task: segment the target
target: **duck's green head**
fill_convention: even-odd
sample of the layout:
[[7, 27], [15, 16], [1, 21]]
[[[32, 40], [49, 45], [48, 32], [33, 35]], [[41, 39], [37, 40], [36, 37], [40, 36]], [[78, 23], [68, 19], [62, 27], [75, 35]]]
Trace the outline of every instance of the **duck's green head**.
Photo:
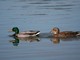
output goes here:
[[16, 33], [14, 34], [18, 34], [19, 32], [19, 31], [18, 27], [14, 27], [13, 26], [12, 31]]

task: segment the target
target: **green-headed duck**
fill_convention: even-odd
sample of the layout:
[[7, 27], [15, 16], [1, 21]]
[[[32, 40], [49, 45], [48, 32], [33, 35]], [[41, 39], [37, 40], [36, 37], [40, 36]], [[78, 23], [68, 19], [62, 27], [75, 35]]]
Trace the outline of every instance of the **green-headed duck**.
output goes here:
[[33, 31], [33, 30], [21, 32], [19, 34], [19, 30], [18, 27], [14, 27], [10, 30], [13, 32], [14, 32], [16, 33], [11, 36], [22, 37], [34, 37], [39, 35], [40, 33], [40, 31]]

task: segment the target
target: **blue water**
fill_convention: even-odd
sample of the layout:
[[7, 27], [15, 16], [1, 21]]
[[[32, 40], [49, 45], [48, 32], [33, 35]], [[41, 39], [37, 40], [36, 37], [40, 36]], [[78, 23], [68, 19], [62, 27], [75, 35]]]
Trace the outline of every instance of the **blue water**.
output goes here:
[[54, 40], [51, 38], [39, 38], [39, 40], [35, 40], [35, 39], [30, 41], [29, 39], [27, 40], [20, 40], [17, 42], [17, 46], [16, 47], [14, 42], [14, 44], [11, 42], [9, 41], [15, 40], [14, 38], [7, 36], [10, 34], [14, 34], [9, 32], [8, 31], [15, 26], [19, 27], [20, 31], [33, 30], [39, 30], [43, 33], [50, 32], [52, 28], [56, 27], [60, 28], [61, 31], [66, 31], [64, 30], [71, 31], [80, 31], [80, 1], [78, 0], [0, 0], [0, 60], [80, 60], [80, 38], [64, 39], [59, 39], [61, 40], [57, 43], [54, 43]]

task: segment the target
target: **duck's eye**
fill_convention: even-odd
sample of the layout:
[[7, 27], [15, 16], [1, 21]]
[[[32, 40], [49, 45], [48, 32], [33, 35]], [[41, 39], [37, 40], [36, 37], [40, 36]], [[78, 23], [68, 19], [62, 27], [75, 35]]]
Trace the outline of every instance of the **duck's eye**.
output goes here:
[[17, 28], [13, 28], [12, 31], [16, 31]]
[[12, 30], [13, 31], [15, 31], [14, 27]]

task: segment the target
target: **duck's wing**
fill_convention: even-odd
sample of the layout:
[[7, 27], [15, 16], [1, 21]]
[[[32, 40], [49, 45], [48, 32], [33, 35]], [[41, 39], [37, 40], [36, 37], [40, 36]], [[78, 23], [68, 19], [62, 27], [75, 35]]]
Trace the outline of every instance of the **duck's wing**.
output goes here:
[[66, 33], [64, 34], [69, 33], [73, 33], [78, 34], [77, 30], [76, 32], [74, 31], [64, 31], [60, 33]]
[[38, 34], [36, 35], [40, 34], [40, 31], [35, 31], [31, 30], [29, 31], [25, 31], [18, 34], [27, 35], [35, 35]]
[[27, 32], [22, 32], [18, 34], [27, 35], [32, 35], [37, 33], [35, 32], [25, 31]]
[[39, 31], [29, 30], [31, 31], [26, 31], [26, 34], [37, 34], [41, 32]]
[[77, 35], [78, 33], [79, 32], [69, 31], [62, 31], [64, 32], [60, 32], [59, 36], [64, 37], [73, 37]]

